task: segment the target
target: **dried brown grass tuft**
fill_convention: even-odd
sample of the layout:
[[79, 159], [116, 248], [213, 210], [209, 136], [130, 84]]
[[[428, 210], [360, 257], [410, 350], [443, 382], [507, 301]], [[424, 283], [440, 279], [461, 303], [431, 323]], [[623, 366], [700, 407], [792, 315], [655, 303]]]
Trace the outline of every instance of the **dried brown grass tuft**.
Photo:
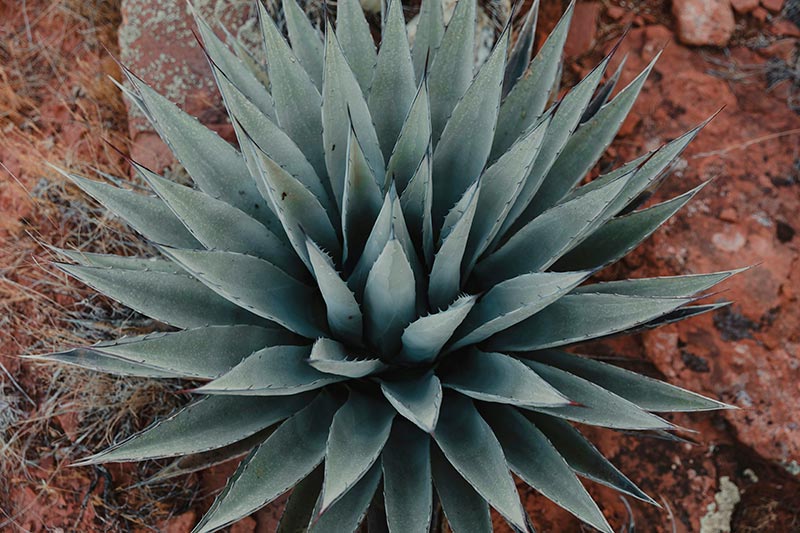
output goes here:
[[125, 104], [106, 76], [120, 78], [118, 68], [103, 46], [116, 54], [116, 32], [120, 21], [119, 0], [30, 0], [0, 5], [0, 197], [0, 480], [0, 531], [59, 526], [69, 530], [96, 530], [119, 531], [156, 522], [191, 505], [198, 492], [192, 480], [176, 479], [162, 484], [127, 486], [153, 475], [161, 466], [153, 462], [112, 468], [67, 468], [68, 463], [128, 435], [185, 401], [178, 383], [106, 376], [75, 369], [23, 362], [17, 355], [45, 352], [132, 332], [151, 330], [159, 325], [92, 293], [48, 264], [55, 257], [40, 243], [95, 252], [140, 255], [153, 253], [138, 238], [45, 165], [46, 160], [89, 176], [91, 167], [125, 179], [129, 171], [125, 162], [104, 140], [126, 150], [128, 130]]

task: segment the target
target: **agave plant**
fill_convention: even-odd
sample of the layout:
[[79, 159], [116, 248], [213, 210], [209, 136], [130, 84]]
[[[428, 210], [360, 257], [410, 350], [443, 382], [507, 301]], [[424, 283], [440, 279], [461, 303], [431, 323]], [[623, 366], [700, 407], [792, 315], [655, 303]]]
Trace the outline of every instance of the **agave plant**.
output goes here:
[[223, 458], [248, 454], [195, 531], [211, 532], [239, 520], [291, 490], [278, 531], [355, 531], [369, 511], [369, 529], [424, 533], [440, 507], [454, 532], [491, 532], [490, 506], [519, 531], [531, 530], [511, 473], [597, 530], [613, 531], [577, 476], [585, 477], [647, 502], [654, 502], [598, 452], [571, 423], [664, 434], [676, 426], [653, 413], [725, 409], [725, 404], [564, 349], [589, 340], [651, 328], [714, 310], [722, 304], [698, 304], [698, 296], [734, 272], [591, 283], [593, 273], [621, 258], [688, 202], [703, 186], [644, 209], [640, 206], [702, 126], [586, 184], [581, 184], [615, 136], [652, 68], [652, 64], [611, 99], [620, 71], [604, 79], [610, 56], [559, 99], [561, 57], [573, 9], [572, 5], [532, 59], [535, 13], [526, 15], [512, 47], [509, 22], [488, 58], [474, 73], [475, 0], [460, 0], [446, 26], [440, 0], [423, 0], [413, 49], [409, 44], [400, 0], [387, 7], [378, 50], [357, 0], [339, 0], [335, 21], [318, 32], [293, 0], [283, 0], [290, 46], [263, 7], [258, 7], [268, 65], [262, 66], [234, 41], [232, 49], [198, 16], [199, 33], [239, 142], [237, 150], [128, 72], [127, 96], [142, 110], [192, 178], [197, 188], [177, 184], [133, 162], [157, 196], [149, 196], [66, 173], [75, 184], [126, 221], [161, 252], [157, 259], [58, 251], [71, 261], [58, 266], [90, 287], [176, 329], [73, 349], [46, 358], [112, 373], [196, 380], [196, 401], [79, 464], [188, 456]]

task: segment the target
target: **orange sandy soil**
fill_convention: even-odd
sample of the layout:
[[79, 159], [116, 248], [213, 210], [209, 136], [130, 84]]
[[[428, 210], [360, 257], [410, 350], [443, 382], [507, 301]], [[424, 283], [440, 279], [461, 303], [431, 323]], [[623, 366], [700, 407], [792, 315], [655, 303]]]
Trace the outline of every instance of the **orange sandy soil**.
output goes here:
[[[685, 435], [694, 445], [592, 430], [601, 448], [636, 482], [663, 504], [655, 509], [589, 484], [614, 527], [646, 532], [695, 532], [726, 475], [742, 493], [731, 519], [732, 532], [800, 532], [800, 482], [789, 471], [800, 459], [800, 429], [792, 419], [798, 408], [800, 311], [796, 292], [800, 285], [798, 219], [800, 208], [800, 117], [791, 109], [792, 79], [768, 90], [766, 80], [780, 60], [797, 76], [794, 29], [783, 22], [741, 17], [729, 50], [687, 48], [674, 41], [674, 23], [667, 0], [649, 0], [621, 13], [616, 1], [593, 4], [574, 35], [565, 78], [574, 82], [611, 46], [628, 22], [633, 26], [621, 50], [629, 54], [626, 82], [666, 43], [667, 48], [621, 136], [599, 167], [610, 167], [672, 139], [725, 105], [725, 109], [691, 146], [656, 198], [669, 198], [713, 176], [717, 178], [692, 205], [606, 275], [636, 277], [697, 272], [762, 263], [759, 267], [726, 284], [727, 293], [713, 297], [737, 301], [730, 311], [629, 339], [596, 343], [591, 353], [630, 357], [625, 365], [731, 402], [743, 410], [728, 413], [673, 417], [674, 422], [699, 432]], [[93, 166], [117, 176], [129, 175], [123, 161], [104, 141], [130, 152], [126, 107], [106, 76], [120, 77], [117, 67], [103, 47], [117, 55], [118, 1], [30, 0], [0, 3], [0, 383], [0, 531], [188, 531], [234, 465], [154, 486], [130, 487], [158, 470], [155, 464], [100, 468], [67, 468], [69, 461], [107, 444], [116, 432], [128, 434], [184, 400], [176, 385], [108, 378], [24, 362], [17, 354], [38, 353], [112, 334], [122, 328], [153, 326], [64, 277], [46, 263], [52, 256], [39, 242], [94, 251], [142, 252], [134, 237], [42, 164], [46, 160], [89, 175]], [[572, 533], [588, 530], [531, 490], [523, 491], [523, 500], [539, 531]], [[232, 528], [236, 531], [270, 531], [274, 506]], [[543, 1], [542, 27], [550, 29], [563, 6], [556, 0]], [[581, 45], [582, 34], [596, 37]]]

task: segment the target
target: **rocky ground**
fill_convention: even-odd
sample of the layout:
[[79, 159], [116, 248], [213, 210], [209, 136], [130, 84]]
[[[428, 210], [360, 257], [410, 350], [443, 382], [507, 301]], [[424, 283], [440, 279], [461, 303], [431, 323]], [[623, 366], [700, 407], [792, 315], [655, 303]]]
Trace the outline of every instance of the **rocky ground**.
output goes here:
[[[629, 80], [660, 50], [665, 50], [621, 135], [599, 167], [608, 168], [670, 140], [724, 108], [684, 154], [656, 198], [666, 198], [715, 177], [699, 197], [626, 260], [604, 273], [605, 277], [667, 275], [758, 265], [726, 283], [723, 293], [711, 297], [736, 302], [729, 310], [631, 338], [595, 344], [591, 352], [625, 359], [622, 364], [740, 406], [740, 410], [673, 418], [680, 425], [697, 430], [680, 443], [600, 431], [593, 432], [603, 451], [662, 504], [662, 510], [620, 498], [609, 490], [590, 486], [613, 525], [637, 532], [800, 532], [800, 427], [794, 417], [800, 406], [800, 309], [798, 305], [800, 241], [800, 145], [798, 29], [800, 2], [793, 0], [605, 0], [578, 2], [564, 76], [568, 84], [587, 72], [629, 26], [618, 57], [629, 56], [622, 82]], [[0, 531], [122, 531], [133, 530], [188, 531], [234, 466], [222, 465], [205, 474], [129, 488], [157, 471], [158, 465], [125, 466], [113, 469], [65, 468], [70, 460], [107, 442], [115, 432], [131, 432], [183, 400], [175, 386], [110, 379], [22, 363], [16, 354], [42, 352], [80, 339], [64, 332], [79, 326], [80, 337], [95, 339], [123, 327], [150, 327], [123, 310], [77, 286], [45, 265], [49, 255], [39, 242], [88, 246], [87, 250], [136, 251], [134, 238], [40, 163], [46, 159], [89, 173], [91, 165], [118, 176], [128, 175], [122, 160], [105, 141], [152, 167], [177, 172], [161, 143], [135, 113], [129, 114], [105, 75], [119, 78], [119, 70], [104, 47], [226, 137], [231, 133], [210, 85], [207, 65], [194, 41], [182, 2], [141, 1], [32, 0], [0, 3], [0, 256], [0, 467]], [[577, 522], [533, 492], [525, 492], [525, 504], [540, 532], [584, 532]], [[226, 22], [248, 21], [248, 1], [207, 0], [196, 4]], [[276, 505], [235, 526], [232, 531], [270, 531]], [[560, 0], [543, 0], [540, 22], [544, 36], [564, 8]], [[245, 23], [240, 38], [252, 36], [252, 23]]]

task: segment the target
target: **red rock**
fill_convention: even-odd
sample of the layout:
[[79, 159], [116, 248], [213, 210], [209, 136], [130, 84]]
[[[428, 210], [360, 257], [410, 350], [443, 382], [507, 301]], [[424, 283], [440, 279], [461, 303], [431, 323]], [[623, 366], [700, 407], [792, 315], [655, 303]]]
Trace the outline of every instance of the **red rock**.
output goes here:
[[[119, 30], [120, 56], [122, 63], [185, 111], [213, 129], [222, 128], [228, 121], [211, 75], [207, 59], [192, 33], [194, 21], [184, 2], [161, 2], [154, 0], [123, 0], [121, 8], [123, 20]], [[131, 139], [131, 154], [134, 159], [155, 171], [159, 172], [174, 161], [172, 154], [158, 139], [149, 123], [136, 107], [127, 102], [129, 109], [129, 127]], [[231, 3], [221, 11], [215, 9], [214, 3], [197, 3], [202, 14], [211, 22], [219, 19], [230, 28], [238, 28], [249, 18], [248, 2]]]
[[774, 20], [769, 29], [772, 34], [782, 37], [789, 37], [796, 38], [800, 37], [800, 28], [792, 22], [788, 20]]
[[230, 526], [230, 533], [252, 533], [256, 531], [257, 524], [255, 519], [251, 517], [247, 517]]
[[762, 23], [766, 21], [770, 16], [768, 11], [762, 7], [758, 7], [752, 12], [752, 16], [757, 20]]
[[159, 530], [165, 533], [190, 533], [196, 524], [197, 518], [195, 511], [187, 511], [187, 512], [172, 518], [166, 521], [160, 525]]
[[719, 218], [726, 222], [735, 223], [738, 219], [737, 214], [735, 209], [731, 207], [728, 207], [723, 209], [720, 213]]
[[565, 47], [565, 55], [568, 57], [576, 57], [584, 54], [590, 51], [595, 42], [599, 18], [602, 6], [599, 2], [588, 2], [584, 3], [578, 3], [575, 7], [571, 25]]
[[678, 36], [681, 42], [691, 45], [710, 45], [722, 47], [727, 45], [733, 32], [735, 23], [732, 9], [729, 0], [673, 0], [672, 10], [677, 22]]
[[619, 20], [623, 18], [629, 11], [624, 8], [614, 5], [612, 5], [607, 8], [606, 12], [608, 16], [614, 20]]
[[748, 13], [756, 9], [759, 5], [759, 0], [730, 0], [731, 5], [736, 12], [741, 13]]
[[761, 0], [761, 5], [765, 7], [768, 10], [775, 13], [782, 10], [784, 4], [784, 0]]

